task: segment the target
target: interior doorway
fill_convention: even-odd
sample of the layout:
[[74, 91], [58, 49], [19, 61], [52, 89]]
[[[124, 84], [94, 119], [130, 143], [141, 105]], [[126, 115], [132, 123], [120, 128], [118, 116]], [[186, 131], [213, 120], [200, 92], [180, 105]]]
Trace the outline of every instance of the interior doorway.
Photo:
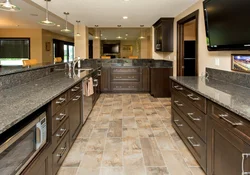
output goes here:
[[180, 76], [198, 76], [198, 43], [199, 39], [198, 38], [198, 24], [199, 10], [198, 10], [183, 18], [177, 22], [177, 75]]

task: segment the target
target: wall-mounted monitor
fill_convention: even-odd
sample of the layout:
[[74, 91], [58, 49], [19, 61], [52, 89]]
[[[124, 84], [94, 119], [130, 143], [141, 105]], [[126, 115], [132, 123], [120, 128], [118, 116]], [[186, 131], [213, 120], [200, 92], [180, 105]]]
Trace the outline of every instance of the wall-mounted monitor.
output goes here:
[[207, 39], [208, 50], [212, 51], [217, 50], [250, 50], [250, 33], [249, 35], [250, 28], [250, 24], [249, 20], [250, 14], [250, 0], [206, 0], [203, 2], [204, 8], [205, 19]]
[[120, 51], [120, 45], [118, 44], [103, 44], [103, 53], [105, 54], [108, 53], [106, 54], [119, 53]]

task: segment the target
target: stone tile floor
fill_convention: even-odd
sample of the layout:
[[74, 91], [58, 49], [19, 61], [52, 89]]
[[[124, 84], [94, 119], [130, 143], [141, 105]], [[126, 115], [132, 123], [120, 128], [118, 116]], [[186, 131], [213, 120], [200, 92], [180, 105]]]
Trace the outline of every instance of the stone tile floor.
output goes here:
[[162, 99], [153, 98], [148, 94], [101, 94], [101, 95], [87, 121], [70, 151], [67, 156], [57, 175], [147, 175], [205, 175], [193, 157], [172, 127], [171, 124], [171, 100], [166, 98]]

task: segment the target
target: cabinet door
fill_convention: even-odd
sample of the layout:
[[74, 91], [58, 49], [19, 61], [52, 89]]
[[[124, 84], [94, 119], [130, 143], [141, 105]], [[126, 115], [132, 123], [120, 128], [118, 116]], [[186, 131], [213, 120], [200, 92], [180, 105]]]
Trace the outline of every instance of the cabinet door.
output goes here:
[[142, 67], [142, 91], [145, 92], [149, 92], [150, 90], [150, 76], [149, 72], [150, 74], [150, 69], [148, 67], [144, 67], [143, 69]]
[[44, 150], [36, 160], [28, 167], [27, 168], [23, 173], [20, 174], [25, 175], [52, 175], [52, 153], [51, 148], [47, 148], [49, 149]]
[[102, 69], [101, 76], [101, 91], [104, 92], [110, 91], [110, 68], [103, 67]]
[[82, 96], [80, 92], [79, 94], [75, 95], [72, 99], [69, 104], [69, 111], [70, 129], [70, 143], [72, 144], [76, 137], [82, 124], [81, 110], [82, 100]]
[[208, 117], [208, 124], [207, 147], [207, 169], [207, 175], [244, 175], [243, 172], [250, 172], [250, 145], [246, 144], [243, 140], [239, 138], [231, 132], [226, 127], [221, 125], [216, 121], [210, 117]]

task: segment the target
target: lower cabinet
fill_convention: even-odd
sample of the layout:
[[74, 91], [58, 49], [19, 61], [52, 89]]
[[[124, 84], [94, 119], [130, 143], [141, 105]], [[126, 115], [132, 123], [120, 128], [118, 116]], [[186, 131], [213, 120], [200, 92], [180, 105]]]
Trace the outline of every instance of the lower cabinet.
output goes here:
[[82, 125], [82, 117], [81, 110], [82, 100], [82, 96], [81, 92], [77, 94], [76, 94], [71, 100], [68, 105], [69, 114], [70, 126], [70, 145], [72, 145]]
[[101, 91], [104, 92], [109, 92], [110, 90], [110, 67], [103, 67], [101, 70]]
[[52, 175], [52, 147], [50, 146], [43, 150], [42, 151], [42, 152], [30, 166], [26, 168], [26, 170], [21, 174], [24, 175]]

